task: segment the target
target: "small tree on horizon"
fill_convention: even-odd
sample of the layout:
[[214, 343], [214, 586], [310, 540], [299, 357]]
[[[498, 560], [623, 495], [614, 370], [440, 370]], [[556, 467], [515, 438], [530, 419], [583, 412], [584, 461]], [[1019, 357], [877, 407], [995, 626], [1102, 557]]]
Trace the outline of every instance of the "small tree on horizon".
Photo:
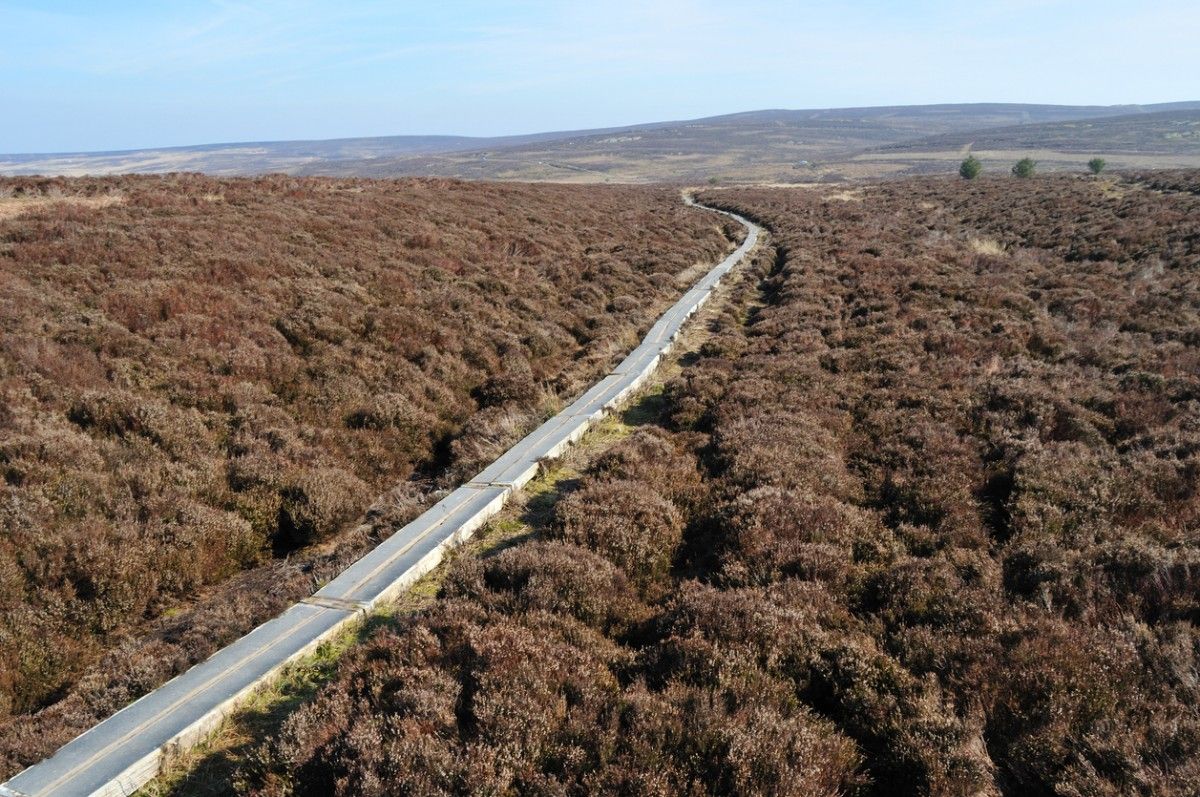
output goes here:
[[968, 180], [973, 180], [978, 176], [982, 169], [982, 165], [981, 161], [972, 155], [970, 155], [960, 163], [959, 173], [962, 178]]
[[1106, 167], [1106, 162], [1103, 158], [1095, 157], [1087, 162], [1088, 170], [1094, 175], [1099, 175]]
[[1018, 161], [1012, 168], [1012, 174], [1019, 178], [1028, 178], [1034, 176], [1036, 169], [1036, 161], [1027, 157]]

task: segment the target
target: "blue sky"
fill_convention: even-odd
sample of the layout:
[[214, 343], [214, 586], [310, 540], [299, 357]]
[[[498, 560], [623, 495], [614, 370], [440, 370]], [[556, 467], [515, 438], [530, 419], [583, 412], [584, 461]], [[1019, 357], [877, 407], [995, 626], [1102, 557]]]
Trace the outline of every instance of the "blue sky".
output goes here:
[[954, 0], [807, 2], [668, 0], [367, 2], [340, 1], [128, 0], [45, 2], [0, 0], [0, 152], [98, 150], [233, 141], [440, 133], [488, 135], [606, 126], [758, 109], [982, 101], [1102, 104], [1200, 99], [1200, 1], [1130, 2], [1059, 0]]

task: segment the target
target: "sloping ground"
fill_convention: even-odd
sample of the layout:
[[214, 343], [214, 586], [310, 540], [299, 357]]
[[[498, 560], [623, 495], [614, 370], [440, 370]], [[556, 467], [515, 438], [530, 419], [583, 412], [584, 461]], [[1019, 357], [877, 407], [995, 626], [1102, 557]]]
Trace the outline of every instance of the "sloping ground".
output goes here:
[[776, 181], [805, 181], [822, 173], [798, 162], [840, 160], [862, 150], [935, 135], [991, 128], [1200, 108], [1200, 103], [1184, 102], [1142, 106], [1078, 106], [984, 103], [798, 110], [763, 110], [681, 121], [663, 121], [610, 128], [485, 138], [454, 136], [394, 136], [308, 141], [246, 142], [116, 152], [0, 155], [0, 175], [57, 174], [72, 175], [193, 171], [224, 175], [249, 175], [280, 172], [362, 177], [439, 176], [479, 179], [542, 180], [561, 182], [641, 182], [661, 180], [700, 182], [710, 178]]
[[1200, 195], [1200, 170], [1159, 170], [1157, 171], [1135, 173], [1127, 176], [1127, 179], [1155, 190], [1166, 191], [1176, 191]]
[[1163, 169], [1200, 166], [1200, 111], [1192, 109], [1105, 118], [1033, 124], [948, 133], [873, 148], [831, 168], [837, 168], [846, 176], [877, 173], [881, 170], [895, 174], [953, 173], [968, 152], [982, 160], [985, 169], [1007, 174], [1013, 163], [1023, 157], [1035, 158], [1041, 171], [1067, 170], [1085, 172], [1087, 161], [1096, 156], [1103, 157], [1111, 170]]
[[[420, 510], [431, 487], [456, 484], [477, 471], [557, 405], [603, 372], [728, 243], [712, 214], [686, 209], [669, 190], [467, 185], [448, 181], [375, 182], [277, 178], [234, 180], [176, 176], [109, 180], [5, 181], [0, 188], [29, 205], [0, 223], [0, 619], [0, 753], [6, 775], [38, 759], [100, 718], [267, 618]], [[413, 477], [376, 506], [368, 526], [354, 526], [373, 496]]]
[[980, 150], [1045, 149], [1065, 152], [1191, 154], [1200, 153], [1200, 109], [1168, 112], [1012, 126], [942, 134], [907, 142], [880, 147], [880, 151], [923, 151], [957, 149], [968, 146]]
[[[213, 175], [242, 176], [297, 171], [308, 165], [325, 162], [392, 157], [514, 146], [573, 135], [568, 131], [496, 137], [440, 136], [387, 136], [339, 139], [227, 143], [124, 151], [0, 155], [0, 174], [81, 176], [132, 173], [164, 173], [176, 171], [198, 171]], [[581, 134], [605, 132], [593, 130]], [[369, 176], [361, 172], [354, 176]]]
[[447, 175], [471, 179], [530, 179], [569, 182], [640, 182], [670, 180], [698, 183], [711, 179], [736, 181], [803, 182], [854, 172], [839, 164], [859, 153], [939, 134], [949, 136], [1001, 126], [1084, 120], [1116, 114], [1130, 114], [1129, 119], [1141, 118], [1142, 110], [1131, 106], [1087, 107], [990, 104], [965, 104], [791, 111], [762, 111], [594, 134], [567, 136], [514, 146], [481, 148], [472, 151], [372, 159], [332, 160], [303, 166], [301, 172], [319, 174], [369, 174], [374, 176]]
[[233, 780], [242, 792], [260, 794], [517, 793], [883, 795], [1040, 794], [1191, 795], [1200, 787], [1199, 599], [1200, 449], [1200, 199], [1187, 193], [1060, 177], [1023, 181], [908, 180], [830, 194], [815, 189], [712, 192], [707, 199], [755, 216], [773, 230], [779, 254], [755, 304], [731, 304], [691, 366], [665, 392], [664, 429], [640, 432], [597, 461], [541, 528], [541, 538], [481, 560], [465, 559], [449, 574], [435, 605], [377, 630], [342, 662], [332, 682], [287, 722]]

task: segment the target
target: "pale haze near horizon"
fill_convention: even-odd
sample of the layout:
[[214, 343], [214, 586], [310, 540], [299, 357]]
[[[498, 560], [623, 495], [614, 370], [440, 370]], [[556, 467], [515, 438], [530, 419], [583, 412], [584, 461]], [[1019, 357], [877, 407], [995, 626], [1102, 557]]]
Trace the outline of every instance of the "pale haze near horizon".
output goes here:
[[112, 150], [225, 142], [439, 134], [487, 136], [622, 125], [768, 108], [811, 108], [956, 102], [1019, 102], [1105, 105], [1200, 100], [1200, 5], [1193, 2], [1097, 2], [1015, 0], [815, 3], [622, 0], [604, 3], [528, 2], [248, 2], [183, 0], [179, 2], [0, 2], [0, 103], [6, 118], [0, 129], [0, 153]]

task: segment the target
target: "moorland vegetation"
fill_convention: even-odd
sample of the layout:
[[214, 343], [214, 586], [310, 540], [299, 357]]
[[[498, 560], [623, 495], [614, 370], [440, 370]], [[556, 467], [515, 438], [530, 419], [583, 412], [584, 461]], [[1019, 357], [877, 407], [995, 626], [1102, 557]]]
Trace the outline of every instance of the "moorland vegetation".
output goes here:
[[[667, 188], [488, 185], [441, 180], [377, 181], [279, 177], [232, 179], [172, 175], [97, 179], [6, 179], [0, 183], [0, 769], [9, 775], [299, 598], [427, 504], [432, 493], [467, 479], [562, 402], [596, 379], [730, 242], [714, 215], [682, 206], [677, 192]], [[367, 526], [357, 522], [381, 493]]]
[[750, 215], [772, 230], [772, 244], [710, 327], [711, 336], [664, 391], [661, 427], [641, 430], [600, 457], [556, 507], [537, 540], [452, 567], [437, 602], [382, 627], [345, 657], [332, 681], [244, 765], [235, 785], [251, 794], [436, 794], [1189, 795], [1200, 789], [1200, 338], [1200, 209], [1195, 172], [1115, 181], [1063, 176], [1010, 180], [914, 179], [830, 193], [826, 188], [708, 191], [706, 200]]

